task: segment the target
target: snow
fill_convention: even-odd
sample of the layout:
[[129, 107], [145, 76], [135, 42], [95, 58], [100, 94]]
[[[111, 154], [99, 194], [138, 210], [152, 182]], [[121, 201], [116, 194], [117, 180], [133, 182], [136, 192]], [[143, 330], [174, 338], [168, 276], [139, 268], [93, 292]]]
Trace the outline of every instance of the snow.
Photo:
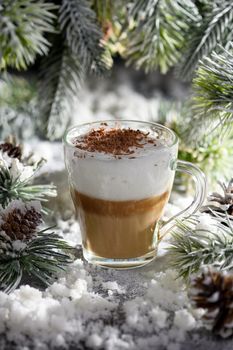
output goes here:
[[198, 222], [195, 228], [198, 230], [202, 231], [201, 233], [203, 234], [203, 230], [204, 232], [205, 231], [204, 235], [208, 235], [208, 231], [210, 231], [213, 233], [217, 233], [218, 231], [218, 229], [216, 225], [216, 221], [214, 220], [213, 219], [209, 214], [203, 214], [205, 213], [198, 215]]
[[0, 164], [4, 165], [5, 166], [10, 166], [12, 162], [12, 158], [8, 156], [8, 154], [7, 153], [2, 151], [1, 149], [0, 151]]
[[183, 310], [178, 310], [175, 312], [174, 325], [183, 330], [191, 330], [196, 327], [196, 323], [195, 319], [192, 314], [185, 309]]
[[115, 291], [119, 294], [123, 294], [125, 293], [125, 289], [118, 285], [119, 284], [115, 281], [113, 282], [109, 281], [107, 282], [103, 282], [102, 284], [103, 288], [108, 290]]
[[16, 240], [12, 242], [12, 246], [15, 251], [20, 251], [25, 249], [27, 245], [27, 244], [19, 240]]
[[27, 166], [23, 165], [19, 160], [14, 158], [15, 159], [12, 159], [10, 170], [10, 174], [12, 175], [13, 180], [18, 180], [22, 182], [32, 177], [35, 171], [34, 172], [34, 167], [29, 165]]
[[[184, 288], [182, 282], [174, 279], [176, 273], [170, 269], [163, 272], [155, 272], [141, 270], [124, 272], [104, 269], [84, 264], [81, 260], [77, 259], [47, 290], [41, 291], [27, 285], [21, 287], [9, 295], [0, 292], [0, 328], [2, 332], [7, 329], [7, 339], [15, 342], [23, 347], [32, 344], [34, 349], [50, 349], [56, 346], [66, 346], [72, 338], [73, 345], [81, 343], [92, 349], [146, 349], [151, 347], [155, 349], [161, 346], [168, 346], [171, 342], [179, 350], [179, 345], [185, 338], [186, 332], [199, 327], [194, 317], [187, 310], [188, 304], [187, 295], [184, 291], [180, 293]], [[106, 294], [106, 289], [114, 290], [114, 295]], [[176, 310], [174, 318], [172, 309]], [[169, 286], [169, 290], [165, 290], [165, 286]], [[149, 277], [153, 273], [153, 280]]]
[[28, 205], [30, 204], [28, 202], [27, 205], [23, 202], [20, 200], [14, 200], [10, 202], [8, 206], [3, 210], [5, 211], [1, 211], [1, 215], [6, 215], [12, 211], [13, 210], [20, 210], [20, 212], [25, 213]]

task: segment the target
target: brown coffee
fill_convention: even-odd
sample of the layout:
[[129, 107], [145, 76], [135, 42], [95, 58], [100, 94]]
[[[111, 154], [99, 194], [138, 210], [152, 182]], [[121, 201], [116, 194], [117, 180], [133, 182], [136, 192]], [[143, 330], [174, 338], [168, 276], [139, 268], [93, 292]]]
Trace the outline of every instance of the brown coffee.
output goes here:
[[154, 232], [157, 222], [161, 217], [165, 206], [169, 198], [170, 192], [169, 190], [160, 195], [140, 200], [116, 201], [105, 200], [92, 197], [83, 194], [71, 187], [71, 194], [76, 209], [76, 213], [80, 223], [84, 248], [96, 256], [111, 259], [124, 259], [137, 258], [149, 254], [154, 254], [155, 244], [154, 240], [155, 238]]

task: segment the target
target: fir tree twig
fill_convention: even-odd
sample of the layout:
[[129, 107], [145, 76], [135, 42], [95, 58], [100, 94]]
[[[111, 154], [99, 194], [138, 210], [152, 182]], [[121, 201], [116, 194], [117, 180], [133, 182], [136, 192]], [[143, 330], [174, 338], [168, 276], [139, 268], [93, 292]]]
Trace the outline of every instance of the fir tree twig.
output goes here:
[[39, 106], [41, 113], [41, 117], [38, 123], [41, 135], [48, 137], [52, 140], [60, 138], [63, 134], [70, 120], [72, 111], [73, 103], [77, 95], [83, 75], [83, 69], [78, 58], [74, 56], [68, 48], [64, 45], [62, 37], [58, 36], [53, 44], [51, 51], [42, 64], [39, 89]]
[[65, 33], [66, 41], [71, 53], [79, 59], [83, 67], [87, 72], [90, 68], [94, 72], [101, 75], [111, 66], [111, 59], [109, 62], [109, 56], [107, 56], [103, 44], [103, 34], [97, 23], [96, 13], [91, 8], [91, 4], [89, 0], [81, 0], [77, 1], [73, 0], [63, 0], [62, 5], [59, 11], [59, 19], [61, 30]]
[[193, 218], [184, 222], [177, 222], [177, 226], [172, 233], [173, 239], [171, 243], [171, 247], [168, 248], [171, 255], [171, 265], [178, 270], [179, 275], [187, 279], [192, 273], [196, 273], [204, 265], [211, 265], [219, 268], [222, 270], [230, 270], [233, 266], [233, 227], [229, 219], [227, 221], [228, 225], [223, 224], [221, 223], [222, 219], [216, 216], [213, 220], [213, 223], [209, 229], [204, 229], [195, 228], [198, 222], [198, 218]]
[[216, 130], [217, 134], [220, 131], [232, 131], [233, 111], [233, 56], [230, 51], [220, 48], [222, 52], [220, 53], [213, 52], [210, 57], [204, 58], [199, 67], [196, 76], [193, 81], [193, 87], [194, 95], [191, 102], [192, 110], [192, 125], [193, 123], [192, 131], [188, 133], [188, 137], [196, 138], [196, 140], [200, 139], [205, 134], [211, 133]]
[[231, 0], [225, 0], [221, 1], [213, 1], [212, 9], [203, 19], [202, 23], [199, 28], [192, 33], [187, 44], [187, 49], [184, 53], [181, 65], [179, 66], [178, 73], [179, 77], [183, 77], [183, 79], [189, 79], [192, 75], [194, 71], [197, 66], [199, 60], [208, 55], [215, 49], [218, 43], [221, 43], [224, 47], [232, 37], [233, 23], [233, 4]]
[[107, 21], [111, 21], [112, 19], [113, 14], [112, 12], [114, 4], [115, 3], [111, 0], [92, 0], [92, 7], [96, 14], [96, 17], [98, 21], [102, 26], [104, 28]]
[[26, 204], [18, 200], [13, 202], [5, 209], [0, 208], [0, 290], [8, 293], [17, 288], [21, 281], [23, 276], [27, 275], [35, 278], [40, 281], [46, 286], [53, 282], [59, 272], [65, 269], [66, 266], [72, 262], [71, 258], [67, 253], [72, 247], [56, 234], [48, 231], [52, 228], [46, 228], [40, 231], [38, 227], [42, 222], [39, 202], [29, 202]]
[[125, 55], [128, 59], [128, 63], [135, 63], [136, 68], [144, 67], [147, 72], [153, 70], [157, 67], [164, 73], [172, 66], [176, 64], [181, 55], [181, 52], [193, 27], [199, 23], [200, 17], [197, 9], [195, 5], [192, 1], [174, 0], [176, 1], [166, 0], [159, 0], [147, 1], [135, 0], [130, 9], [129, 18], [134, 20], [134, 28], [129, 30], [127, 39], [128, 45], [125, 51]]
[[34, 62], [37, 55], [43, 55], [48, 52], [49, 42], [44, 36], [45, 32], [54, 32], [53, 22], [55, 17], [52, 12], [56, 7], [53, 3], [40, 0], [19, 0], [15, 1], [9, 0], [4, 0], [0, 5], [0, 68], [5, 68], [9, 66], [19, 69], [26, 69], [26, 67]]
[[44, 202], [48, 201], [47, 197], [52, 197], [56, 196], [56, 188], [53, 184], [45, 185], [35, 185], [31, 184], [34, 177], [42, 165], [43, 161], [38, 162], [33, 168], [33, 166], [25, 168], [22, 165], [18, 170], [17, 167], [18, 161], [13, 159], [13, 168], [11, 165], [10, 169], [0, 158], [0, 204], [5, 208], [12, 200], [19, 199], [25, 201], [38, 200]]

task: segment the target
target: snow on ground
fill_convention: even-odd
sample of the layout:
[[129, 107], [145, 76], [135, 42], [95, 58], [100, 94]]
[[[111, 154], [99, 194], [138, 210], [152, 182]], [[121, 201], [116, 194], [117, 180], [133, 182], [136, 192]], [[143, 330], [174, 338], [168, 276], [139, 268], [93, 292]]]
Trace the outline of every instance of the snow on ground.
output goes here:
[[176, 273], [171, 270], [157, 272], [152, 270], [116, 271], [87, 266], [78, 258], [59, 279], [44, 292], [28, 286], [23, 286], [8, 296], [4, 293], [0, 293], [0, 328], [2, 332], [6, 331], [8, 341], [12, 341], [17, 344], [17, 348], [26, 350], [28, 346], [38, 349], [50, 349], [57, 346], [67, 347], [71, 342], [80, 348], [100, 349], [179, 349], [181, 342], [185, 340], [187, 333], [198, 329], [201, 325], [199, 320], [201, 313], [192, 313], [184, 286], [180, 280], [176, 280]]

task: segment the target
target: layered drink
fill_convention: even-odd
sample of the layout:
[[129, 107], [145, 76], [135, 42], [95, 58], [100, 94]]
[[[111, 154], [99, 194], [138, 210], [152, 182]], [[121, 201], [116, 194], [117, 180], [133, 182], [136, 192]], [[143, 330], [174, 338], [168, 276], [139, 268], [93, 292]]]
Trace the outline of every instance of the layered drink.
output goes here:
[[67, 147], [65, 149], [66, 166], [68, 170], [71, 194], [75, 207], [81, 230], [84, 250], [84, 256], [88, 261], [102, 264], [107, 266], [124, 267], [136, 266], [151, 259], [155, 256], [155, 250], [157, 239], [157, 224], [163, 213], [165, 205], [169, 198], [174, 176], [174, 171], [171, 166], [172, 159], [176, 158], [177, 149], [167, 147], [168, 136], [161, 131], [139, 123], [139, 127], [130, 124], [117, 124], [113, 122], [88, 124], [76, 129], [71, 129], [66, 136]]

